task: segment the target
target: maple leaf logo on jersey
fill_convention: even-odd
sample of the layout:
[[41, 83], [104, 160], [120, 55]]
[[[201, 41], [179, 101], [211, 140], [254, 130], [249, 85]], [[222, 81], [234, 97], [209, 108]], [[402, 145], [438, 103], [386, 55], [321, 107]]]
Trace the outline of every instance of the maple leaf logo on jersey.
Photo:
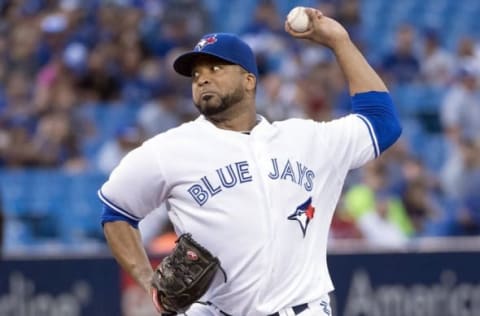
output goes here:
[[314, 217], [315, 209], [312, 205], [311, 203], [313, 198], [309, 197], [306, 201], [296, 208], [296, 209], [292, 214], [287, 217], [287, 219], [292, 220], [296, 220], [300, 225], [303, 235], [303, 237], [305, 237], [307, 228], [310, 222], [313, 218]]
[[204, 50], [203, 49], [204, 47], [208, 45], [213, 44], [218, 41], [217, 40], [216, 35], [212, 35], [214, 36], [208, 36], [210, 37], [203, 38], [199, 41], [195, 47], [195, 50], [198, 51]]

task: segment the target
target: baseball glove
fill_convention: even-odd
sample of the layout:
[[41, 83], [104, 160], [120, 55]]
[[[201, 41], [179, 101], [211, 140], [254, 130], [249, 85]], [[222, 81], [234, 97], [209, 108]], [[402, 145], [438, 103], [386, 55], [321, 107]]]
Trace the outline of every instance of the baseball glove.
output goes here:
[[219, 269], [223, 272], [226, 282], [226, 276], [225, 272], [221, 267], [219, 259], [215, 257], [206, 249], [200, 245], [192, 238], [191, 234], [183, 234], [176, 240], [176, 245], [172, 253], [163, 259], [161, 263], [156, 267], [152, 280], [152, 285], [157, 291], [158, 300], [166, 312], [183, 313], [205, 293], [210, 285], [216, 273]]

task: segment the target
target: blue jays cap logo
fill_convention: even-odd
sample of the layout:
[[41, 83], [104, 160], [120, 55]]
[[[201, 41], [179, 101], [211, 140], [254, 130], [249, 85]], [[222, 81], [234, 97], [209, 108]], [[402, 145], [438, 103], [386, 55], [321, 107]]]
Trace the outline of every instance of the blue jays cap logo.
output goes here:
[[303, 237], [305, 237], [307, 228], [310, 222], [313, 218], [314, 217], [315, 209], [312, 205], [311, 203], [313, 198], [309, 197], [305, 202], [298, 206], [294, 212], [286, 218], [292, 220], [296, 220], [300, 225], [303, 235]]
[[197, 44], [194, 49], [195, 51], [199, 51], [203, 50], [204, 47], [208, 45], [213, 44], [218, 41], [217, 40], [216, 35], [212, 35], [214, 36], [209, 36], [201, 39]]

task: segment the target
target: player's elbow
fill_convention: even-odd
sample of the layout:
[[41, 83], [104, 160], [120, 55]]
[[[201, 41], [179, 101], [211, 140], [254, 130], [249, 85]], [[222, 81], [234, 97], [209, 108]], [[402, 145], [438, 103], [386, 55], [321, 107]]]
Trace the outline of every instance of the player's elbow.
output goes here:
[[397, 140], [398, 140], [402, 133], [402, 127], [400, 121], [396, 115], [395, 115], [390, 119], [389, 126], [385, 129], [387, 129], [386, 135], [383, 146], [385, 151], [388, 147], [392, 146]]
[[384, 152], [386, 150], [394, 144], [399, 138], [401, 136], [402, 130], [401, 122], [392, 107], [388, 107], [386, 111], [380, 111], [381, 114], [377, 115], [371, 115], [368, 117], [372, 124], [375, 131], [376, 136], [380, 153]]
[[388, 92], [380, 92], [372, 91], [370, 92], [357, 94], [352, 97], [352, 106], [353, 112], [365, 118], [369, 121], [373, 128], [380, 153], [384, 151], [396, 142], [402, 133], [402, 129], [400, 121], [395, 109], [393, 101]]

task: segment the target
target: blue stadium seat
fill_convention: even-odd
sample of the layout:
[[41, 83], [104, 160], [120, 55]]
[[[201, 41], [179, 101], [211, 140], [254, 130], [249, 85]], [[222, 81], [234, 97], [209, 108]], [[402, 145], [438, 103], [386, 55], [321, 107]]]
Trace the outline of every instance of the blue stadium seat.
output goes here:
[[36, 243], [53, 238], [61, 238], [65, 244], [91, 238], [98, 239], [103, 237], [101, 231], [99, 220], [101, 209], [101, 204], [96, 194], [97, 190], [106, 179], [104, 175], [99, 173], [69, 174], [60, 170], [37, 169], [33, 170], [12, 171], [0, 170], [0, 186], [3, 195], [5, 211], [7, 215], [8, 231], [6, 237], [9, 245], [30, 244]]
[[427, 135], [423, 145], [421, 148], [421, 157], [428, 169], [435, 172], [439, 171], [444, 164], [446, 159], [447, 153], [447, 146], [446, 141], [444, 136], [440, 134], [435, 134], [433, 135]]
[[101, 233], [101, 228], [99, 220], [102, 208], [101, 203], [97, 196], [97, 191], [106, 180], [105, 174], [91, 173], [72, 175], [69, 177], [70, 187], [65, 193], [65, 203], [64, 208], [58, 211], [58, 220], [61, 237], [67, 242], [71, 242], [75, 240], [87, 239], [93, 237], [98, 237]]
[[63, 172], [56, 170], [47, 170], [30, 170], [29, 173], [30, 174], [29, 189], [24, 193], [28, 201], [28, 210], [30, 214], [39, 214], [37, 215], [51, 214], [56, 208], [62, 200], [63, 202], [65, 190], [68, 189], [66, 176]]
[[4, 210], [7, 215], [15, 217], [22, 215], [28, 210], [28, 191], [30, 188], [30, 173], [26, 170], [18, 170], [0, 170], [0, 192], [1, 192], [4, 205]]
[[416, 84], [408, 84], [404, 85], [396, 85], [391, 88], [392, 96], [397, 106], [401, 116], [415, 116], [421, 114], [438, 114], [445, 92], [445, 88], [430, 85]]
[[402, 137], [406, 139], [407, 143], [411, 146], [410, 151], [417, 155], [419, 155], [418, 149], [422, 148], [424, 143], [425, 133], [423, 127], [418, 119], [417, 120], [415, 117], [402, 119], [402, 126], [403, 130], [402, 133]]
[[5, 227], [4, 238], [4, 251], [7, 253], [18, 252], [22, 252], [34, 242], [34, 238], [31, 230], [26, 223], [18, 219], [12, 218], [7, 218]]

